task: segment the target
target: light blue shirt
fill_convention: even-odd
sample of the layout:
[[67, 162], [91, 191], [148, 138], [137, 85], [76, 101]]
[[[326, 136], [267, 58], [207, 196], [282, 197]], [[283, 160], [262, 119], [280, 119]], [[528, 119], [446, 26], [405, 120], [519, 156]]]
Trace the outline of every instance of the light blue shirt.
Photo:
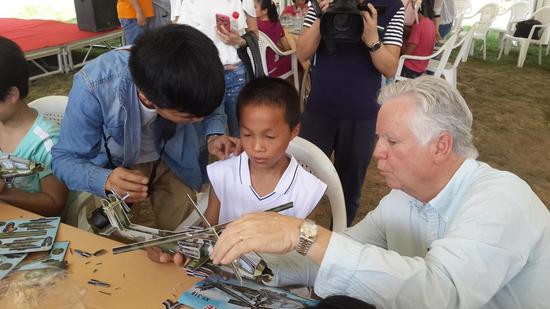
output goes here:
[[473, 160], [466, 160], [441, 192], [425, 205], [400, 190], [392, 190], [365, 219], [343, 233], [333, 233], [321, 266], [316, 266], [294, 253], [283, 259], [266, 258], [269, 265], [275, 268], [276, 280], [273, 284], [314, 283], [316, 293], [323, 297], [335, 294], [342, 294], [361, 299], [382, 308], [549, 308], [550, 294], [547, 290], [550, 283], [550, 212], [525, 182], [513, 174], [491, 168], [486, 164]]
[[[52, 158], [51, 151], [53, 145], [57, 142], [59, 134], [59, 128], [57, 124], [47, 119], [42, 115], [37, 112], [37, 116], [32, 126], [20, 142], [15, 150], [12, 154], [13, 156], [29, 160], [42, 165], [43, 170], [33, 175], [14, 178], [14, 187], [30, 193], [42, 192], [40, 182], [43, 178], [52, 174], [51, 165]], [[0, 149], [0, 155], [5, 155]]]

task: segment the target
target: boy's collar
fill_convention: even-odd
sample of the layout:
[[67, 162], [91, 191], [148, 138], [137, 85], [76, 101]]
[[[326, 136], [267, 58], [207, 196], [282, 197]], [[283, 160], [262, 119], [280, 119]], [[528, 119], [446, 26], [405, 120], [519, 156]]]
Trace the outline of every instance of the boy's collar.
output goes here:
[[[287, 154], [290, 159], [289, 164], [285, 171], [282, 175], [273, 191], [280, 194], [286, 194], [291, 186], [295, 180], [299, 164], [295, 158]], [[239, 157], [239, 172], [240, 180], [241, 184], [246, 185], [252, 187], [250, 175], [249, 164], [249, 158], [244, 151]]]

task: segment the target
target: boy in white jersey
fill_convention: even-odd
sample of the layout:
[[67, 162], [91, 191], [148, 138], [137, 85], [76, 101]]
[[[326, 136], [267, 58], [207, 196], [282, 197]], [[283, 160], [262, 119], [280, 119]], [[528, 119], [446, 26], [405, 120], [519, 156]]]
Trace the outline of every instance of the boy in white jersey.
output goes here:
[[262, 211], [293, 201], [294, 207], [281, 213], [300, 218], [306, 218], [316, 206], [326, 189], [326, 184], [302, 168], [294, 158], [286, 154], [287, 145], [299, 132], [300, 111], [298, 95], [293, 87], [285, 81], [275, 78], [258, 78], [248, 83], [240, 92], [237, 104], [237, 113], [239, 121], [241, 141], [244, 151], [241, 155], [211, 164], [207, 168], [211, 186], [208, 208], [204, 214], [211, 224], [216, 224], [234, 220], [247, 213]]
[[0, 201], [45, 216], [54, 216], [60, 213], [66, 202], [68, 191], [64, 184], [53, 175], [51, 169], [52, 156], [50, 150], [58, 138], [59, 132], [58, 126], [27, 106], [25, 99], [28, 93], [28, 84], [29, 76], [26, 60], [23, 53], [17, 44], [10, 40], [0, 36], [0, 155], [10, 155], [39, 163], [43, 166], [43, 170], [33, 175], [16, 178], [13, 182], [13, 186], [9, 186], [4, 180], [0, 180]]
[[[304, 218], [308, 216], [318, 203], [326, 189], [326, 184], [302, 168], [293, 157], [287, 156], [286, 151], [289, 143], [299, 132], [300, 111], [298, 94], [290, 84], [281, 79], [265, 77], [252, 80], [241, 91], [238, 98], [237, 111], [240, 128], [240, 137], [244, 152], [238, 156], [211, 164], [207, 168], [211, 184], [208, 207], [204, 215], [212, 225], [237, 219], [247, 213], [261, 211], [293, 201], [293, 208], [282, 212], [286, 215]], [[174, 261], [178, 264], [182, 263], [184, 257], [180, 254], [172, 256], [155, 247], [147, 250], [148, 255], [151, 260], [164, 263]]]

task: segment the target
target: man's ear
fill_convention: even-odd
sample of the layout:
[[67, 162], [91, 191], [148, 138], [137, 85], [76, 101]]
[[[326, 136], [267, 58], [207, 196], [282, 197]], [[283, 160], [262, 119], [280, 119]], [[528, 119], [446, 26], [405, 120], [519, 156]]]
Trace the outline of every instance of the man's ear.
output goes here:
[[445, 161], [453, 151], [453, 138], [451, 134], [447, 132], [443, 132], [434, 140], [433, 145], [432, 152], [435, 162], [438, 163]]
[[292, 139], [297, 136], [298, 136], [301, 126], [300, 128], [300, 123], [299, 123], [294, 127], [296, 128], [292, 129], [291, 133]]
[[11, 86], [7, 91], [4, 101], [5, 103], [9, 103], [14, 104], [18, 102], [20, 98], [20, 93], [18, 88], [14, 86]]

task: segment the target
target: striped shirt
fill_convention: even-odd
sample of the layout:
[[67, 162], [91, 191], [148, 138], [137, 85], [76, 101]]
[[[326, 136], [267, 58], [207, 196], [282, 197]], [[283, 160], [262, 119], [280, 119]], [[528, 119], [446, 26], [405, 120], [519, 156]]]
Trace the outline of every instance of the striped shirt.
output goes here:
[[[393, 45], [402, 46], [403, 42], [403, 29], [404, 25], [405, 11], [403, 7], [396, 12], [389, 22], [387, 27], [384, 32], [382, 42], [387, 45]], [[310, 7], [304, 20], [303, 27], [311, 27], [313, 23], [317, 18], [313, 7]]]

